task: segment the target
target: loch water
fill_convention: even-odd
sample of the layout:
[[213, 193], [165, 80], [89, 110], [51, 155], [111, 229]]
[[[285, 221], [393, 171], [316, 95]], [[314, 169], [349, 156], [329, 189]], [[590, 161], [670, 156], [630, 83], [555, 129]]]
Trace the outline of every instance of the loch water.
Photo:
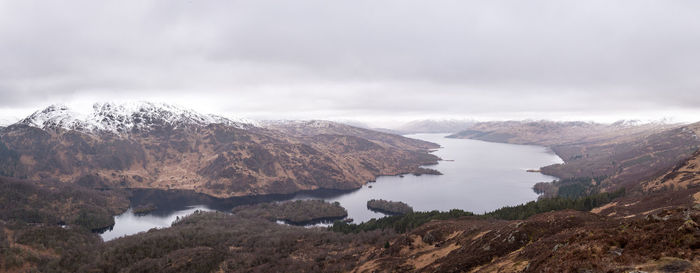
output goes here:
[[440, 171], [443, 175], [421, 175], [383, 176], [357, 190], [347, 191], [320, 190], [294, 194], [218, 199], [200, 194], [177, 191], [137, 190], [133, 192], [131, 202], [133, 207], [146, 204], [154, 204], [159, 209], [145, 215], [136, 215], [130, 210], [121, 215], [115, 216], [115, 226], [101, 235], [105, 241], [155, 228], [167, 227], [178, 217], [183, 217], [197, 210], [215, 210], [228, 212], [232, 208], [238, 205], [277, 201], [313, 199], [322, 199], [332, 202], [338, 202], [348, 210], [348, 217], [357, 223], [385, 216], [367, 209], [366, 202], [371, 199], [381, 199], [406, 202], [417, 211], [448, 210], [455, 208], [476, 213], [484, 213], [505, 206], [517, 205], [534, 200], [538, 197], [531, 188], [535, 183], [555, 180], [557, 178], [526, 170], [564, 162], [546, 147], [485, 142], [476, 140], [446, 138], [444, 134], [414, 134], [407, 137], [430, 141], [442, 146], [433, 153], [443, 159], [439, 164], [427, 167]]
[[[322, 198], [328, 201], [338, 202], [348, 210], [349, 217], [356, 222], [363, 222], [373, 218], [384, 217], [381, 213], [370, 211], [366, 206], [367, 200], [378, 199], [404, 202], [413, 207], [415, 211], [448, 210], [455, 208], [476, 213], [484, 213], [506, 206], [518, 205], [534, 200], [538, 197], [531, 187], [538, 182], [548, 182], [557, 179], [537, 172], [527, 172], [528, 169], [539, 169], [540, 167], [564, 162], [546, 147], [485, 142], [476, 140], [445, 138], [445, 134], [417, 134], [406, 136], [440, 144], [442, 147], [433, 153], [443, 159], [436, 165], [428, 167], [440, 171], [444, 175], [423, 175], [383, 176], [355, 191], [337, 196]], [[310, 199], [317, 198], [313, 194], [301, 193], [293, 199]]]

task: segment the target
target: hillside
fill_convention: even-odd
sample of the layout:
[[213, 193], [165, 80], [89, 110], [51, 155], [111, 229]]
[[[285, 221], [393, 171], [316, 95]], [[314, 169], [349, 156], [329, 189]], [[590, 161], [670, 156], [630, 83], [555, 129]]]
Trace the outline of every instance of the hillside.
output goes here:
[[619, 187], [638, 190], [640, 181], [669, 168], [689, 157], [700, 147], [700, 141], [696, 134], [695, 125], [661, 124], [662, 123], [640, 124], [625, 122], [614, 123], [609, 125], [583, 122], [562, 122], [540, 121], [524, 122], [510, 121], [479, 123], [468, 130], [449, 136], [456, 138], [466, 138], [507, 143], [540, 145], [550, 147], [566, 163], [542, 167], [542, 173], [565, 179], [588, 178], [598, 178], [600, 184], [592, 185], [602, 190], [613, 190]]
[[686, 213], [682, 210], [668, 209], [653, 215], [661, 220], [640, 218], [620, 219], [610, 218], [586, 212], [565, 211], [540, 214], [522, 221], [491, 220], [468, 217], [460, 219], [431, 222], [409, 233], [396, 237], [390, 241], [388, 249], [376, 247], [367, 251], [353, 272], [639, 272], [697, 272], [700, 268], [700, 262], [697, 258], [700, 232], [695, 224], [700, 218], [700, 211], [696, 210]]
[[284, 193], [317, 189], [350, 189], [357, 188], [380, 175], [392, 175], [416, 171], [421, 165], [435, 163], [438, 159], [427, 151], [438, 146], [431, 143], [349, 126], [335, 126], [337, 131], [311, 124], [299, 124], [294, 127], [296, 131], [282, 131], [262, 128], [251, 124], [210, 115], [203, 115], [190, 110], [167, 105], [144, 103], [139, 105], [96, 104], [91, 114], [80, 115], [63, 106], [52, 106], [37, 112], [18, 123], [7, 127], [0, 135], [0, 174], [19, 178], [36, 179], [50, 178], [97, 188], [131, 188], [186, 189], [221, 197]]
[[447, 137], [454, 138], [463, 138], [505, 143], [549, 146], [567, 144], [617, 140], [634, 139], [674, 128], [682, 127], [678, 124], [654, 123], [641, 123], [634, 121], [620, 121], [610, 124], [577, 121], [563, 122], [540, 120], [538, 121], [505, 121], [479, 122], [466, 129], [453, 134]]
[[309, 121], [273, 121], [261, 122], [262, 127], [279, 131], [283, 133], [297, 137], [304, 137], [311, 142], [315, 140], [314, 136], [325, 135], [339, 135], [359, 137], [369, 140], [378, 144], [393, 148], [405, 149], [409, 149], [413, 150], [417, 148], [424, 149], [435, 149], [440, 147], [436, 144], [416, 139], [407, 138], [395, 134], [380, 132], [372, 130], [343, 124], [335, 122], [319, 120], [311, 120]]

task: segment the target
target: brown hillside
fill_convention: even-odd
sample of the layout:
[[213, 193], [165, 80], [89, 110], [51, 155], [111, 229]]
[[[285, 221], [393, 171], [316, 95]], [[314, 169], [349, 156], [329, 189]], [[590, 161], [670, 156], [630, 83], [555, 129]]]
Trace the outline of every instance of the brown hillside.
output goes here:
[[[75, 182], [97, 188], [114, 187], [172, 189], [189, 189], [219, 197], [281, 193], [323, 188], [334, 189], [349, 189], [356, 188], [378, 176], [412, 172], [422, 165], [435, 163], [438, 158], [428, 153], [428, 148], [435, 148], [435, 144], [382, 133], [360, 131], [357, 135], [318, 134], [312, 135], [291, 135], [278, 131], [259, 128], [240, 129], [222, 124], [174, 128], [163, 125], [156, 130], [133, 132], [127, 135], [95, 134], [63, 129], [46, 130], [19, 124], [7, 128], [0, 136], [0, 173], [9, 176], [33, 179], [51, 178], [66, 182]], [[362, 132], [369, 134], [369, 139], [362, 137]]]

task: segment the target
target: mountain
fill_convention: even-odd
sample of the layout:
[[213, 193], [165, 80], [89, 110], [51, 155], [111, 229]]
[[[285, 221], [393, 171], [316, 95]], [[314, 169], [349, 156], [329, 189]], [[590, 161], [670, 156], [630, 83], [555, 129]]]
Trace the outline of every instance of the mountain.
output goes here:
[[681, 127], [677, 124], [653, 123], [640, 124], [634, 121], [621, 121], [611, 124], [606, 124], [578, 121], [562, 122], [542, 120], [540, 121], [511, 121], [479, 122], [466, 129], [448, 136], [452, 138], [465, 138], [496, 142], [500, 142], [516, 144], [526, 144], [547, 146], [617, 139], [633, 139], [672, 128]]
[[383, 143], [388, 145], [393, 148], [404, 149], [411, 149], [417, 147], [424, 149], [435, 149], [440, 147], [436, 144], [420, 140], [405, 137], [390, 133], [381, 132], [369, 129], [352, 126], [337, 122], [318, 120], [310, 120], [306, 121], [269, 121], [261, 123], [261, 126], [270, 129], [277, 130], [296, 137], [311, 137], [321, 135], [343, 135], [361, 137], [379, 143]]
[[438, 145], [431, 143], [354, 127], [335, 124], [326, 128], [321, 121], [294, 125], [295, 132], [258, 127], [253, 123], [204, 114], [174, 106], [144, 102], [135, 104], [95, 104], [91, 113], [79, 114], [64, 106], [51, 106], [37, 112], [3, 130], [0, 136], [0, 175], [31, 179], [55, 179], [65, 182], [76, 183], [94, 188], [143, 188], [192, 190], [218, 197], [290, 193], [303, 190], [324, 189], [355, 189], [381, 175], [392, 175], [417, 171], [420, 165], [435, 163], [439, 158], [427, 152]]
[[477, 122], [470, 120], [432, 120], [428, 119], [426, 120], [420, 120], [412, 121], [395, 128], [390, 129], [404, 134], [429, 133], [456, 133], [469, 128]]
[[79, 131], [85, 133], [109, 133], [118, 135], [123, 134], [142, 132], [147, 132], [164, 128], [181, 129], [191, 126], [205, 126], [211, 124], [220, 124], [243, 129], [253, 127], [251, 122], [242, 120], [234, 121], [220, 116], [200, 114], [191, 110], [166, 104], [147, 102], [121, 104], [109, 103], [97, 103], [93, 105], [93, 111], [85, 115], [72, 111], [66, 105], [52, 105], [42, 110], [36, 112], [18, 123], [46, 130], [55, 130], [59, 129]]

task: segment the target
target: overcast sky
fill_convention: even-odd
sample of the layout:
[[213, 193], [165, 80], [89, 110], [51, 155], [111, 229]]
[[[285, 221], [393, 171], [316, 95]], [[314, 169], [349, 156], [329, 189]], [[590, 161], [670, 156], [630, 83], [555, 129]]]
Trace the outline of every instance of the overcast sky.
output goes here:
[[514, 119], [591, 119], [610, 121], [624, 118], [700, 120], [700, 1], [613, 1], [609, 0], [493, 1], [326, 0], [308, 1], [225, 0], [100, 1], [0, 0], [0, 122], [16, 119], [51, 104], [61, 103], [81, 109], [99, 101], [145, 100], [171, 103], [210, 113], [253, 118], [307, 119], [312, 118], [362, 120], [381, 125], [380, 121], [437, 118]]

